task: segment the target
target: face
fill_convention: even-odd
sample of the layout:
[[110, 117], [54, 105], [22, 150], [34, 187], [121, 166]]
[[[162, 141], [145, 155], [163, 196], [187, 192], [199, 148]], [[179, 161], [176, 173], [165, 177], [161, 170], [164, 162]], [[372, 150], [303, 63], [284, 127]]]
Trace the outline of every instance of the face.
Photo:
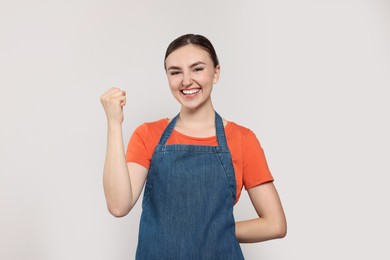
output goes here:
[[165, 62], [167, 75], [171, 91], [176, 100], [182, 105], [182, 108], [195, 109], [205, 105], [211, 105], [211, 101], [210, 97], [212, 90], [213, 84], [217, 83], [219, 77], [220, 69], [219, 65], [215, 68], [209, 53], [196, 45], [188, 44], [174, 51], [167, 57]]

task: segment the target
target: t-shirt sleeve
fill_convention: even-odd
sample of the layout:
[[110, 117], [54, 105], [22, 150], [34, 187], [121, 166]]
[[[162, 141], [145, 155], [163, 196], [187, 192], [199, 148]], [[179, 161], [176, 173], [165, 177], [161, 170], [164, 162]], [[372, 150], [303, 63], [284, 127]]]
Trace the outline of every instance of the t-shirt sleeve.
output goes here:
[[259, 141], [253, 132], [249, 130], [249, 131], [244, 142], [243, 153], [243, 183], [246, 190], [247, 190], [261, 184], [274, 180], [272, 175], [269, 169], [264, 152], [261, 146]]
[[126, 155], [126, 161], [128, 162], [132, 162], [137, 163], [143, 166], [147, 169], [149, 169], [151, 159], [151, 155], [149, 150], [145, 141], [147, 137], [148, 136], [146, 136], [148, 132], [146, 124], [143, 124], [136, 128], [136, 129], [132, 135], [128, 143]]

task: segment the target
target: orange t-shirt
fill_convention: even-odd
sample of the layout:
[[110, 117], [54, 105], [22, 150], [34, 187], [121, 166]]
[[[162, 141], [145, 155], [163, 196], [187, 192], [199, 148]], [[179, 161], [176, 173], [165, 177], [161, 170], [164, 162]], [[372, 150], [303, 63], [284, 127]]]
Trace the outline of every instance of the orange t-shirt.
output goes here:
[[[253, 132], [249, 129], [232, 122], [228, 122], [225, 128], [227, 142], [232, 158], [236, 179], [236, 202], [238, 201], [243, 186], [247, 190], [258, 185], [267, 182], [274, 180], [269, 170], [263, 150], [258, 140]], [[149, 169], [150, 164], [154, 150], [159, 141], [162, 134], [169, 122], [168, 117], [154, 122], [145, 123], [139, 126], [135, 131], [129, 141], [126, 154], [126, 158], [127, 162], [135, 162]], [[174, 130], [173, 131], [166, 144], [179, 144], [202, 145], [214, 146], [218, 145], [216, 136], [203, 138], [190, 137]]]

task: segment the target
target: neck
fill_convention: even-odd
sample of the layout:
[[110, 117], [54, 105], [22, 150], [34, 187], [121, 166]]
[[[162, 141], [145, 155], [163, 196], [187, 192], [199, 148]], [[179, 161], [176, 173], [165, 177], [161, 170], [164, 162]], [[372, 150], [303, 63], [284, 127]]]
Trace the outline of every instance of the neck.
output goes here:
[[182, 107], [180, 113], [180, 124], [187, 127], [205, 125], [214, 125], [215, 117], [215, 111], [211, 102], [209, 102], [209, 104], [198, 108], [196, 109], [187, 109]]

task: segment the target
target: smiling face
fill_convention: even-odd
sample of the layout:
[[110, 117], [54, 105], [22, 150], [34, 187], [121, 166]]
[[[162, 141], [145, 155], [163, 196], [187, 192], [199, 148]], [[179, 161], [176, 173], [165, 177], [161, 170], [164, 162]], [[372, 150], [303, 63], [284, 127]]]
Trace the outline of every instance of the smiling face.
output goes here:
[[176, 100], [186, 109], [195, 109], [204, 106], [211, 105], [211, 101], [210, 97], [213, 85], [218, 81], [220, 70], [219, 64], [215, 68], [209, 53], [197, 45], [189, 44], [175, 50], [169, 54], [165, 61], [166, 71], [171, 91]]

